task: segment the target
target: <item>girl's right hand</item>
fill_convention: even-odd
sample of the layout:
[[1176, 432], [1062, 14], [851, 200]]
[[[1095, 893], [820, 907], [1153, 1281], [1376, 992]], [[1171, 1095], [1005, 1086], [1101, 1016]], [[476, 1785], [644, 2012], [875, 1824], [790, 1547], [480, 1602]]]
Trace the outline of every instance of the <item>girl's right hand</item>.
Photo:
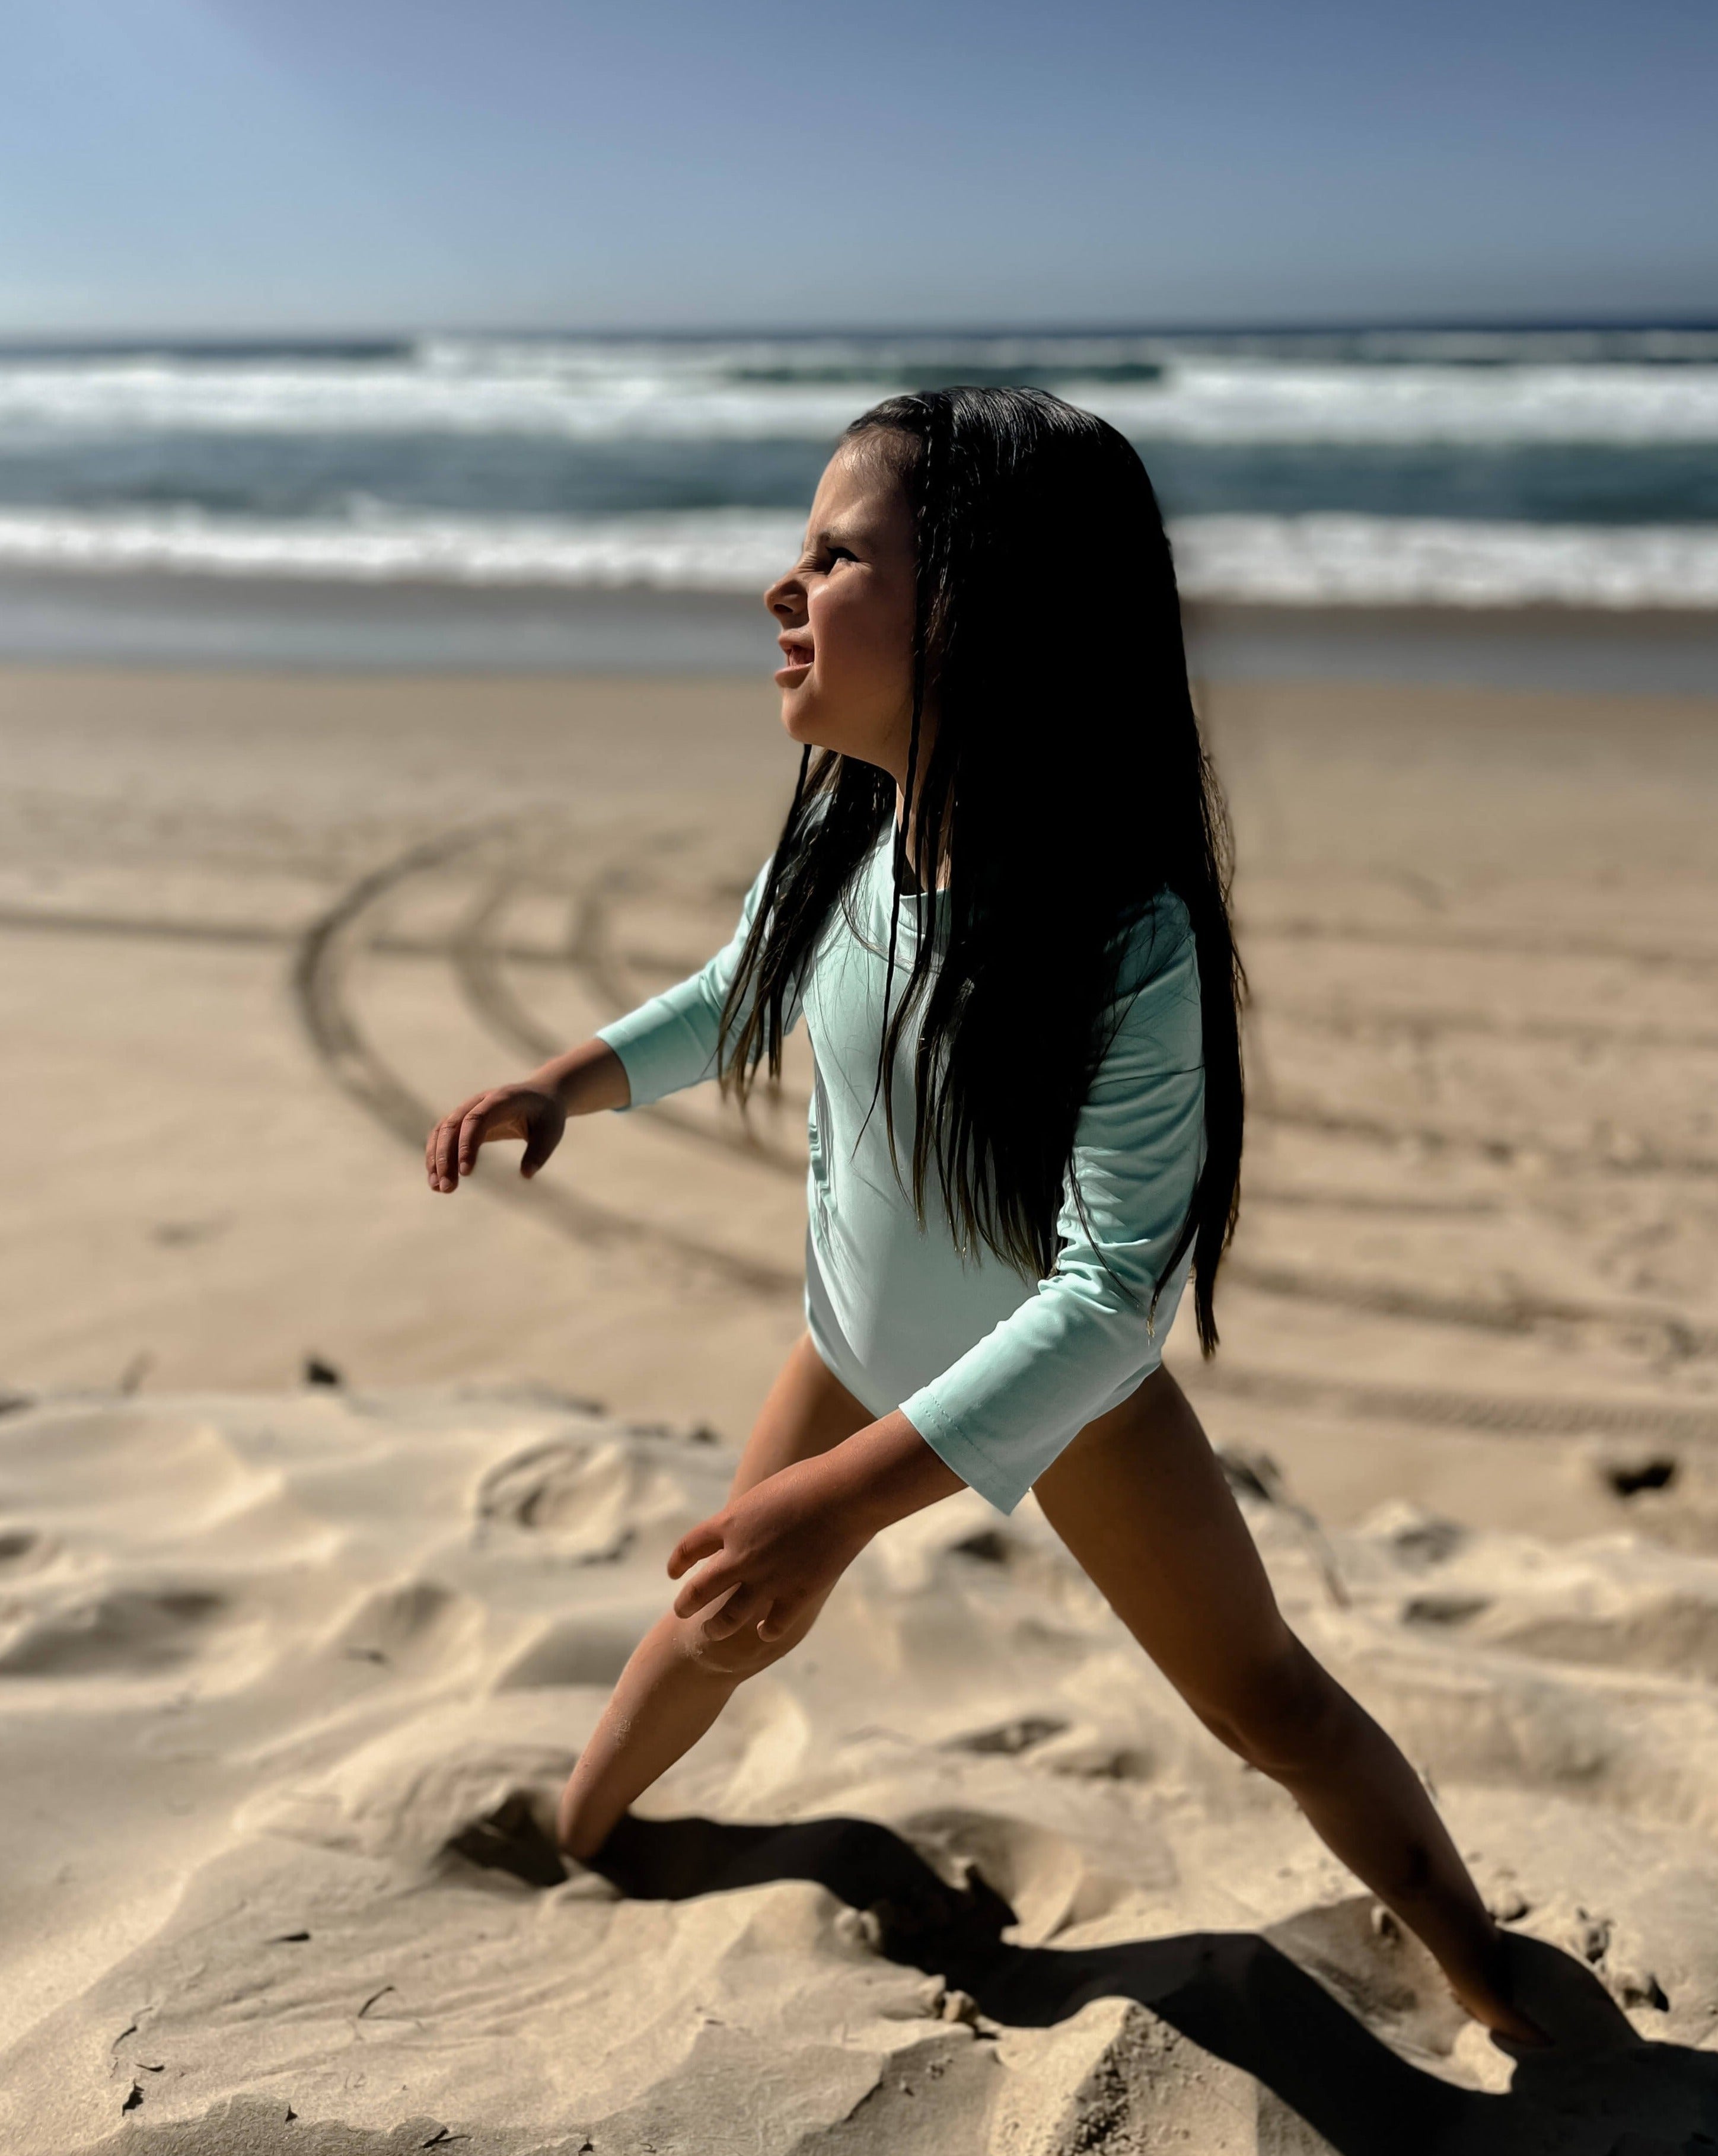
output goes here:
[[445, 1194], [458, 1190], [459, 1178], [473, 1173], [480, 1145], [496, 1139], [524, 1140], [525, 1148], [520, 1173], [528, 1179], [548, 1160], [560, 1141], [567, 1120], [567, 1110], [556, 1094], [528, 1081], [507, 1084], [474, 1096], [442, 1119], [429, 1134], [426, 1147], [426, 1168], [431, 1192]]

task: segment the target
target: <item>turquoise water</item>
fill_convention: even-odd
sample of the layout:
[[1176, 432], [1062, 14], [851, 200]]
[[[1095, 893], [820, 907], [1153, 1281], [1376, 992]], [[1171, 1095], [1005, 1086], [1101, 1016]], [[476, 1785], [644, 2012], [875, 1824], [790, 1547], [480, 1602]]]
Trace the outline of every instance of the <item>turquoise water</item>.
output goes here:
[[489, 337], [0, 351], [0, 567], [22, 572], [126, 569], [264, 579], [753, 592], [792, 552], [818, 470], [842, 424], [898, 387], [960, 380], [1036, 382], [1105, 414], [1139, 444], [1170, 519], [1190, 596], [1300, 606], [1718, 608], [1718, 330], [1560, 330], [1258, 334], [603, 339]]

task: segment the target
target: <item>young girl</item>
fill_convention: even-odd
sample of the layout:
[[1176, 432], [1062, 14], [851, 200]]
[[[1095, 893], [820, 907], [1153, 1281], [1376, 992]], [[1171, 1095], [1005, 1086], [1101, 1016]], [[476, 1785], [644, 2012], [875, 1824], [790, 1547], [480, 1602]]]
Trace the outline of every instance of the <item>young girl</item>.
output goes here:
[[1205, 1725], [1293, 1795], [1321, 1837], [1431, 1949], [1465, 2007], [1507, 2041], [1543, 2041], [1512, 1997], [1512, 1959], [1417, 1775], [1392, 1741], [1289, 1630], [1212, 1449], [1160, 1353], [1188, 1277], [1202, 1348], [1214, 1348], [1213, 1286], [1237, 1205], [1243, 1092], [1222, 810], [1190, 701], [1171, 552], [1145, 468], [1120, 433], [1043, 391], [962, 388], [889, 399], [853, 423], [820, 481], [801, 559], [765, 596], [781, 630], [782, 724], [805, 752], [779, 844], [750, 891], [733, 941], [702, 970], [532, 1075], [471, 1099], [438, 1123], [426, 1148], [430, 1188], [452, 1193], [487, 1141], [523, 1138], [526, 1176], [549, 1159], [569, 1115], [644, 1105], [714, 1075], [742, 1101], [761, 1065], [778, 1081], [782, 1037], [804, 1015], [818, 1069], [810, 1117], [805, 1332], [768, 1393], [723, 1508], [680, 1542], [667, 1569], [685, 1584], [632, 1657], [562, 1795], [559, 1839], [575, 1860], [594, 1858], [629, 1804], [710, 1727], [736, 1686], [802, 1641], [841, 1572], [879, 1529], [969, 1484], [1006, 1512], [1030, 1489], [1072, 1553]]

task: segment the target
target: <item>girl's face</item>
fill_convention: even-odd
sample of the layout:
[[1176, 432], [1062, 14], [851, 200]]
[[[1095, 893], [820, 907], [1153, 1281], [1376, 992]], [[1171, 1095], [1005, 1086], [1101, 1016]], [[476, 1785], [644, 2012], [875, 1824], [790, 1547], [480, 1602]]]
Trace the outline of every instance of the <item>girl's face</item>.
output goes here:
[[[910, 732], [915, 606], [915, 542], [910, 510], [900, 479], [875, 439], [859, 438], [838, 449], [823, 474], [810, 513], [805, 549], [797, 564], [766, 592], [765, 603], [777, 622], [786, 663], [773, 678], [782, 690], [782, 723], [793, 740], [850, 756], [886, 770], [904, 784]], [[929, 735], [921, 724], [921, 760], [929, 750]]]

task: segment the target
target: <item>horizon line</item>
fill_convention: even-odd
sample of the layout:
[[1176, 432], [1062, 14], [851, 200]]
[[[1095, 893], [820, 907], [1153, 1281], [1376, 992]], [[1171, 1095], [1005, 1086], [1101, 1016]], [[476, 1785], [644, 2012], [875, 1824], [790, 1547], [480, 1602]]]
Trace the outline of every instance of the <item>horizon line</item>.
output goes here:
[[895, 323], [788, 327], [762, 324], [581, 328], [564, 325], [525, 326], [500, 323], [367, 326], [345, 328], [168, 328], [0, 333], [0, 353], [37, 354], [135, 351], [154, 346], [215, 352], [296, 346], [306, 350], [386, 349], [441, 337], [543, 341], [694, 343], [746, 340], [784, 342], [838, 340], [862, 342], [897, 339], [1308, 337], [1351, 335], [1718, 334], [1718, 316], [1595, 314], [1592, 316], [1439, 316], [1228, 321], [1014, 322], [972, 321], [958, 324]]

